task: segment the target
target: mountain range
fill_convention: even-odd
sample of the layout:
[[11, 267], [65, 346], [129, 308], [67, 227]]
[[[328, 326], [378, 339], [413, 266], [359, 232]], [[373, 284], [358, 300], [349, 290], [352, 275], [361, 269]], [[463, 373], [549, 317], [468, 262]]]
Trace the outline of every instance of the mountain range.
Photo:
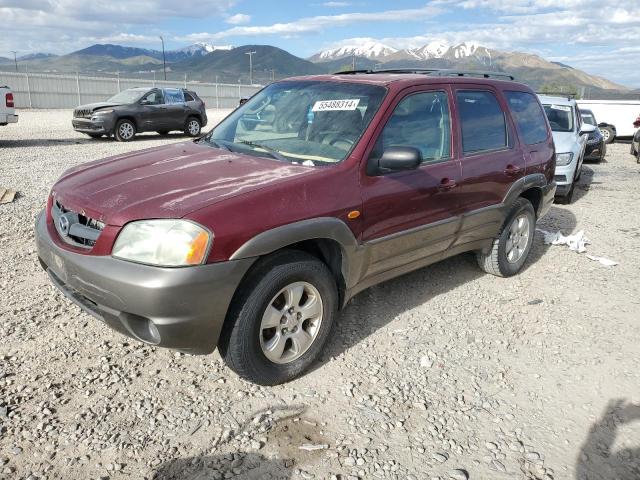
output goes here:
[[[282, 78], [287, 76], [330, 73], [350, 68], [355, 61], [356, 69], [435, 68], [508, 72], [537, 90], [546, 85], [588, 90], [590, 97], [639, 94], [626, 87], [561, 63], [549, 61], [535, 54], [500, 51], [469, 42], [451, 45], [441, 42], [432, 42], [417, 48], [398, 49], [373, 40], [365, 40], [346, 44], [318, 52], [307, 59], [299, 58], [279, 48], [267, 45], [221, 46], [199, 43], [175, 50], [166, 50], [165, 55], [169, 75], [175, 79], [187, 74], [190, 80], [248, 83], [249, 79], [249, 59], [247, 53], [253, 52], [253, 81], [264, 84], [274, 78]], [[47, 72], [121, 73], [136, 76], [146, 76], [154, 72], [161, 73], [163, 68], [163, 51], [108, 44], [97, 44], [65, 55], [33, 54], [18, 58], [19, 70]], [[14, 69], [13, 58], [0, 58], [0, 70]]]

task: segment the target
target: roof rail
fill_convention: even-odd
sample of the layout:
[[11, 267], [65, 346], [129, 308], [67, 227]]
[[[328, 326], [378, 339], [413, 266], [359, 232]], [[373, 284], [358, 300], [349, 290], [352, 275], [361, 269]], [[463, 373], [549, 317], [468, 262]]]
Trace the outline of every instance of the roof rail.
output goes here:
[[362, 69], [358, 70], [347, 70], [335, 72], [334, 71], [333, 75], [342, 75], [359, 74], [364, 73], [362, 74], [367, 74], [376, 73], [376, 71], [374, 71], [366, 69]]
[[565, 97], [569, 100], [576, 99], [577, 95], [576, 93], [555, 92], [536, 92], [536, 94], [541, 95], [550, 96]]
[[515, 77], [513, 75], [503, 72], [479, 71], [462, 71], [451, 69], [438, 69], [433, 72], [432, 75], [437, 76], [448, 76], [471, 77], [494, 78], [500, 79], [501, 78], [511, 80], [515, 80]]
[[450, 69], [424, 68], [394, 68], [396, 69], [362, 70], [351, 70], [339, 72], [335, 72], [336, 75], [347, 74], [423, 74], [435, 76], [447, 76], [470, 77], [495, 78], [502, 79], [515, 80], [515, 76], [502, 72], [467, 71], [462, 71]]

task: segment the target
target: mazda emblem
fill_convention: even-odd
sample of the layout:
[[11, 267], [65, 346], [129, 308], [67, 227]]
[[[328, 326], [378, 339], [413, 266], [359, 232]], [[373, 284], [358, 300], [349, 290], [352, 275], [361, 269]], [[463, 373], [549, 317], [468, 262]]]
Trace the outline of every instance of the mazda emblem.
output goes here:
[[70, 223], [67, 217], [65, 216], [61, 216], [58, 221], [58, 225], [62, 234], [66, 236], [69, 234]]

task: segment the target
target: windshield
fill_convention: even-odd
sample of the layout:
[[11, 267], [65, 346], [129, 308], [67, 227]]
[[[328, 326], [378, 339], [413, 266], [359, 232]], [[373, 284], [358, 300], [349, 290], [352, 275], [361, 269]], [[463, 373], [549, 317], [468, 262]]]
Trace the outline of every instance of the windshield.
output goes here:
[[546, 114], [552, 131], [559, 132], [569, 132], [573, 131], [573, 109], [571, 106], [550, 104], [552, 105], [543, 105]]
[[131, 89], [122, 91], [108, 99], [107, 102], [111, 103], [128, 104], [137, 102], [147, 91], [143, 89]]
[[582, 112], [581, 115], [583, 122], [590, 125], [597, 126], [596, 120], [595, 119], [592, 113], [588, 112]]
[[383, 87], [363, 84], [309, 81], [287, 81], [273, 84], [265, 88], [241, 106], [211, 132], [204, 140], [214, 147], [308, 165], [324, 165], [343, 161], [357, 142], [380, 105], [387, 90]]

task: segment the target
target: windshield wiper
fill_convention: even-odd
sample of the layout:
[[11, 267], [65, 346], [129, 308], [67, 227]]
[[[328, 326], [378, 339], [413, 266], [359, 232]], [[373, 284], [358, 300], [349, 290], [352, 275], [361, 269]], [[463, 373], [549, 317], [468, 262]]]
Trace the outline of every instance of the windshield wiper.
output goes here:
[[289, 160], [281, 154], [280, 154], [278, 150], [272, 148], [255, 142], [244, 140], [236, 142], [238, 143], [258, 148], [265, 150], [272, 158], [276, 159], [281, 161], [288, 162]]
[[203, 140], [210, 145], [216, 148], [222, 149], [227, 151], [231, 151], [230, 147], [222, 143], [218, 140], [214, 140], [210, 138], [205, 137], [199, 140]]

